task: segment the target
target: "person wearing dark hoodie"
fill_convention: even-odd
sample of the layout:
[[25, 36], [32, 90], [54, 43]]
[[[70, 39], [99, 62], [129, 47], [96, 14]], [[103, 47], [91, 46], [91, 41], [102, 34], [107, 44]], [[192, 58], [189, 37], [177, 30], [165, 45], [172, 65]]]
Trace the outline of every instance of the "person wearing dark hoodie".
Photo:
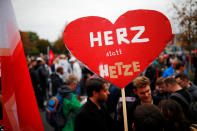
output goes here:
[[74, 75], [69, 75], [66, 79], [66, 85], [62, 85], [58, 90], [58, 94], [59, 92], [61, 96], [62, 94], [63, 100], [63, 108], [62, 106], [63, 115], [65, 118], [66, 122], [64, 128], [63, 127], [62, 131], [74, 131], [74, 120], [76, 115], [78, 111], [81, 107], [82, 105], [79, 101], [77, 97], [73, 92], [76, 88], [76, 86], [78, 82], [78, 78]]

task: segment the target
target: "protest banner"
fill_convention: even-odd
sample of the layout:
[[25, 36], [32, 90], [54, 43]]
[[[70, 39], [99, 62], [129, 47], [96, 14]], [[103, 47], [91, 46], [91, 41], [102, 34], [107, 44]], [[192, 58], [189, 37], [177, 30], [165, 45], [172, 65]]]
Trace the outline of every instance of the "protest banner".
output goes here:
[[[107, 19], [101, 17], [95, 16], [82, 17], [71, 22], [65, 28], [63, 36], [66, 47], [68, 48], [73, 55], [95, 73], [122, 89], [122, 97], [124, 98], [124, 87], [132, 81], [136, 77], [147, 68], [148, 65], [160, 54], [171, 39], [172, 35], [172, 31], [170, 23], [167, 17], [161, 13], [157, 11], [151, 10], [133, 10], [125, 13], [118, 18], [114, 24]], [[126, 105], [124, 99], [123, 104], [124, 116], [126, 115]], [[125, 123], [127, 123], [126, 118], [125, 119]]]
[[3, 119], [0, 124], [5, 129], [0, 130], [11, 131], [44, 131], [43, 127], [42, 122], [38, 108], [31, 80], [29, 73], [22, 43], [20, 36], [19, 29], [18, 31], [16, 20], [11, 2], [10, 0], [0, 0], [0, 49], [1, 69], [2, 91], [2, 99], [3, 115]]

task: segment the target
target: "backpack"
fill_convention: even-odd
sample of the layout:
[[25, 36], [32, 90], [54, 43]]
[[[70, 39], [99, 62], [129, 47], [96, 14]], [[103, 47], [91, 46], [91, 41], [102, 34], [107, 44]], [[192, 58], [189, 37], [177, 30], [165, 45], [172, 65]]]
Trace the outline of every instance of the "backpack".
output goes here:
[[187, 115], [186, 115], [190, 121], [192, 123], [193, 123], [197, 122], [197, 101], [194, 101], [193, 98], [189, 92], [187, 90], [187, 92], [189, 95], [192, 101], [191, 103], [186, 100], [185, 97], [180, 94], [175, 92], [176, 93], [174, 93], [169, 97], [174, 96], [175, 96], [182, 100], [189, 108], [188, 107]]
[[59, 94], [56, 95], [49, 99], [46, 109], [46, 119], [49, 124], [54, 127], [55, 126], [61, 127], [65, 125], [65, 120], [63, 115], [62, 112], [63, 99], [61, 95]]

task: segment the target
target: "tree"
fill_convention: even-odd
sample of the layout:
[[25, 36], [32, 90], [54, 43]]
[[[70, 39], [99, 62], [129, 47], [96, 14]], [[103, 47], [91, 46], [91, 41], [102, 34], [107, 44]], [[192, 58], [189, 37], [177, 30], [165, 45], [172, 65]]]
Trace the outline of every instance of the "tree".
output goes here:
[[31, 42], [31, 43], [35, 43], [39, 40], [39, 36], [34, 32], [28, 32], [29, 38]]
[[28, 32], [26, 32], [20, 31], [21, 38], [23, 45], [25, 54], [27, 55], [29, 52], [30, 47], [31, 43], [30, 41]]
[[39, 40], [39, 39], [38, 35], [34, 32], [26, 32], [20, 31], [21, 39], [23, 44], [24, 50], [26, 55], [38, 55], [40, 52], [41, 51], [37, 48], [37, 44], [36, 44]]
[[39, 53], [47, 54], [47, 47], [51, 47], [50, 42], [47, 40], [41, 39], [37, 41], [36, 46], [36, 47], [39, 51]]
[[179, 23], [179, 28], [180, 36], [178, 38], [179, 41], [186, 43], [182, 46], [188, 51], [189, 51], [189, 74], [191, 74], [191, 51], [193, 50], [194, 46], [194, 45], [197, 41], [197, 1], [195, 0], [184, 0], [180, 1], [180, 0], [177, 2], [176, 0], [176, 3], [173, 3], [173, 7], [176, 15], [175, 18]]
[[59, 37], [54, 43], [53, 49], [55, 52], [61, 54], [59, 53], [63, 53], [64, 55], [64, 53], [68, 54], [69, 52], [67, 48], [65, 46], [63, 39], [63, 37]]

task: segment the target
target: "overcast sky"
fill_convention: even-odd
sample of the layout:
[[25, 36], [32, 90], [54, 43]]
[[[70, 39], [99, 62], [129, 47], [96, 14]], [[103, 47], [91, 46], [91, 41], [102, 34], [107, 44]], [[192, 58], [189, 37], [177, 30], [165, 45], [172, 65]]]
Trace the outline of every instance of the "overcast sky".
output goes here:
[[62, 33], [66, 24], [67, 23], [78, 18], [86, 16], [98, 16], [107, 18], [113, 22], [122, 14], [129, 10], [140, 9], [150, 9], [159, 11], [166, 15], [171, 21], [173, 27], [172, 16], [172, 12], [169, 10], [172, 6], [171, 0], [11, 0], [13, 5], [19, 29], [23, 31], [32, 31], [38, 34], [40, 38], [47, 39], [51, 42], [54, 42]]

